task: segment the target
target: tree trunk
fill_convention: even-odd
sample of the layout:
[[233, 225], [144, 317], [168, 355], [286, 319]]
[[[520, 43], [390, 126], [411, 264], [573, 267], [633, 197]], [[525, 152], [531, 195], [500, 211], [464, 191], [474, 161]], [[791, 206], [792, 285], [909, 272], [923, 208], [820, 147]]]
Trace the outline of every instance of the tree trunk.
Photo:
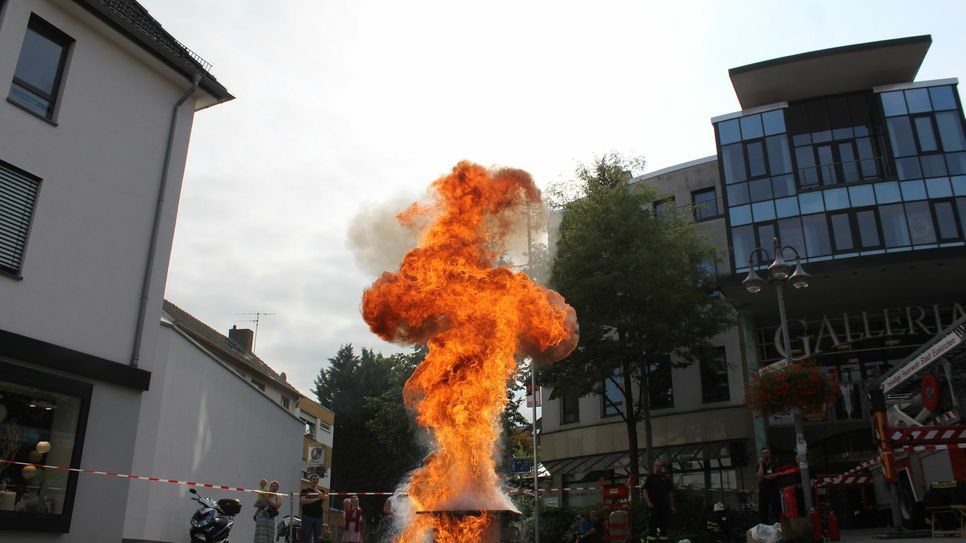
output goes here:
[[625, 401], [624, 419], [627, 429], [629, 461], [629, 471], [634, 481], [634, 485], [631, 489], [631, 497], [632, 503], [636, 503], [640, 501], [639, 479], [640, 474], [638, 440], [637, 427], [637, 419], [635, 415], [634, 402], [631, 373], [631, 364], [626, 361], [621, 364], [622, 383], [624, 392], [624, 403]]
[[643, 361], [642, 375], [643, 399], [641, 403], [642, 413], [642, 420], [644, 424], [645, 440], [646, 469], [649, 474], [654, 463], [653, 446], [650, 401], [649, 371], [647, 362]]

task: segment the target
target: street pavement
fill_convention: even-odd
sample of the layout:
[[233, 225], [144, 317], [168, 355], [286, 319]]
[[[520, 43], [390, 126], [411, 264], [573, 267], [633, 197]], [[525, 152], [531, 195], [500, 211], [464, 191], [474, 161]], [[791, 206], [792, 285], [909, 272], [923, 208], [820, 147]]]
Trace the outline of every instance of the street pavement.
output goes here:
[[906, 535], [897, 535], [892, 532], [890, 528], [876, 528], [872, 529], [852, 530], [841, 530], [841, 543], [942, 543], [944, 540], [948, 542], [960, 542], [965, 540], [957, 537], [939, 538], [930, 538], [928, 532], [917, 532]]

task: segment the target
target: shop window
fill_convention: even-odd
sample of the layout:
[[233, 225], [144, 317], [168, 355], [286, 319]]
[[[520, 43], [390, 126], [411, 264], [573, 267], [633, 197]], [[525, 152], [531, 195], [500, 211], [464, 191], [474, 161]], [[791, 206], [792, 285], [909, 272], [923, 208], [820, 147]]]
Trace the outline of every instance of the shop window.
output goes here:
[[730, 401], [730, 394], [728, 376], [728, 370], [724, 347], [718, 347], [714, 355], [700, 359], [700, 368], [702, 388], [702, 401], [706, 403], [726, 401]]
[[40, 467], [45, 465], [78, 468], [82, 452], [92, 385], [15, 365], [0, 363], [0, 460], [8, 461], [0, 464], [0, 527], [22, 531], [68, 532], [77, 484], [77, 473]]

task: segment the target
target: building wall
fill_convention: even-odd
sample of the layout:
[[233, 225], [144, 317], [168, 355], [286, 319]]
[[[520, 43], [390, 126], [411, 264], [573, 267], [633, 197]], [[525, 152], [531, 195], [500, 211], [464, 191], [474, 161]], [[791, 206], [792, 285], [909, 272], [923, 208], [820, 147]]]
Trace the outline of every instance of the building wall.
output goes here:
[[[298, 491], [300, 470], [299, 451], [304, 426], [299, 420], [169, 325], [162, 324], [157, 358], [165, 361], [165, 368], [155, 376], [161, 382], [146, 393], [139, 426], [134, 468], [137, 473], [182, 480], [190, 480], [256, 488], [260, 479], [278, 480], [283, 491]], [[132, 481], [123, 537], [136, 540], [175, 542], [184, 540], [196, 503], [188, 499], [187, 487]], [[254, 495], [202, 489], [203, 494], [217, 498], [232, 497], [242, 500], [243, 508], [232, 531], [232, 540], [249, 541], [253, 536]], [[282, 514], [288, 514], [288, 500]]]
[[[0, 8], [0, 159], [42, 179], [19, 278], [0, 274], [0, 329], [124, 365], [130, 362], [142, 282], [172, 107], [190, 84], [72, 2], [44, 0], [6, 0]], [[82, 467], [128, 473], [136, 470], [133, 461], [142, 392], [14, 360], [11, 362], [94, 384], [81, 462]], [[31, 13], [36, 14], [76, 40], [70, 48], [53, 125], [6, 101]], [[122, 479], [82, 475], [78, 479], [69, 534], [0, 532], [0, 541], [40, 541], [83, 542], [120, 540], [130, 483]], [[181, 109], [170, 162], [169, 181], [149, 296], [146, 322], [154, 323], [159, 315], [194, 107], [192, 98]], [[156, 351], [157, 327], [148, 325], [143, 334], [141, 367], [157, 371]]]
[[[0, 101], [0, 159], [43, 179], [24, 257], [21, 281], [0, 276], [0, 296], [8, 310], [0, 313], [0, 328], [125, 364], [130, 359], [142, 281], [172, 107], [190, 84], [176, 83], [120, 45], [125, 39], [70, 3], [30, 0], [8, 0], [0, 22], [0, 94], [8, 94], [31, 11], [74, 38], [61, 91], [55, 127], [5, 101]], [[147, 322], [155, 322], [159, 314], [193, 113], [191, 101], [182, 109], [173, 151], [165, 212], [162, 222]], [[142, 353], [152, 353], [157, 331], [148, 326], [145, 333]]]

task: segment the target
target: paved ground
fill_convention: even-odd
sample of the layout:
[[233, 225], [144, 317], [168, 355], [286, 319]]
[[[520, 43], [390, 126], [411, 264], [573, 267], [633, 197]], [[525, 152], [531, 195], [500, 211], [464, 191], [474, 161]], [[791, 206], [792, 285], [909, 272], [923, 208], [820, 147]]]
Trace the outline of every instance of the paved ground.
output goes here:
[[906, 534], [899, 536], [892, 533], [889, 528], [879, 528], [875, 529], [853, 530], [843, 530], [841, 533], [841, 539], [843, 543], [887, 543], [891, 542], [900, 543], [941, 543], [945, 541], [949, 543], [963, 541], [963, 539], [954, 537], [944, 538], [930, 538], [927, 532], [917, 532], [913, 534]]

